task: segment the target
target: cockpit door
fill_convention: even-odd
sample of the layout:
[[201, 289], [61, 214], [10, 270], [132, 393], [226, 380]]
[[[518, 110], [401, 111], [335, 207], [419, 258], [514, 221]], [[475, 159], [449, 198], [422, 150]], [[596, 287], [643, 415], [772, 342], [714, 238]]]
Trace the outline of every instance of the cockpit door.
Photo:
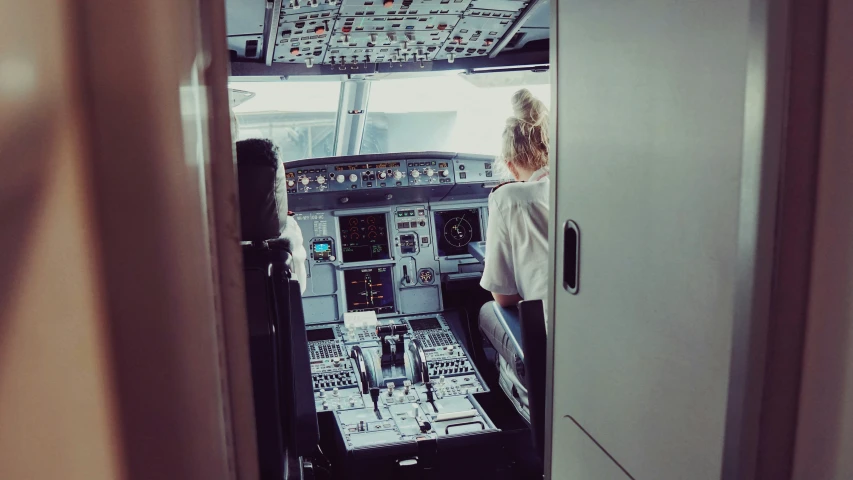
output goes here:
[[[593, 0], [552, 2], [553, 131], [551, 232], [553, 293], [549, 318], [549, 416], [552, 430], [546, 433], [546, 466], [552, 478], [605, 479], [653, 478], [664, 479], [772, 478], [751, 476], [759, 440], [758, 421], [764, 406], [760, 388], [785, 379], [784, 371], [765, 371], [766, 342], [796, 340], [786, 331], [774, 332], [768, 316], [782, 301], [772, 286], [798, 281], [773, 250], [792, 245], [786, 261], [808, 266], [808, 247], [791, 242], [799, 232], [789, 226], [809, 224], [809, 210], [780, 209], [779, 192], [815, 178], [807, 167], [799, 180], [782, 174], [808, 165], [808, 140], [783, 135], [785, 123], [800, 122], [799, 132], [811, 131], [816, 122], [801, 110], [792, 116], [786, 102], [801, 101], [808, 109], [817, 105], [802, 77], [786, 78], [786, 62], [798, 61], [787, 50], [789, 18], [805, 23], [807, 16], [789, 17], [782, 3], [818, 14], [803, 2], [722, 1], [678, 3], [655, 1], [606, 4]], [[795, 34], [819, 39], [819, 15]]]

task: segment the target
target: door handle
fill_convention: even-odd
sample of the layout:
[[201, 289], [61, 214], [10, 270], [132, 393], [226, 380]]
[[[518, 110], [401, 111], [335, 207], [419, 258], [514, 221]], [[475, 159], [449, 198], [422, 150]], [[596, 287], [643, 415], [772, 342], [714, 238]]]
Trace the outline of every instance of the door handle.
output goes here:
[[572, 294], [577, 294], [579, 290], [579, 260], [580, 238], [580, 231], [578, 225], [572, 220], [567, 220], [564, 225], [563, 268], [563, 286], [565, 290]]

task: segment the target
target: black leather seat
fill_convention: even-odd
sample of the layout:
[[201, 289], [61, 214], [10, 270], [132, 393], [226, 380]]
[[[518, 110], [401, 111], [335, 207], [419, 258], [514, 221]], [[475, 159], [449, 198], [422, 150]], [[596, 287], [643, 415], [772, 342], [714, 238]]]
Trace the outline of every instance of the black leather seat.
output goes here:
[[292, 247], [287, 239], [277, 238], [287, 214], [284, 179], [274, 146], [266, 140], [248, 140], [237, 143], [237, 155], [247, 312], [250, 335], [250, 351], [261, 478], [281, 480], [290, 476], [285, 465], [299, 465], [298, 458], [313, 454], [319, 441], [319, 432], [313, 394], [310, 364], [299, 283], [292, 276]]
[[[521, 301], [517, 307], [502, 307], [493, 301], [484, 305], [480, 315], [482, 329], [492, 329], [484, 333], [498, 353], [499, 382], [501, 387], [522, 415], [530, 424], [534, 442], [541, 457], [544, 446], [544, 418], [545, 402], [546, 336], [543, 301], [539, 300]], [[483, 325], [483, 321], [486, 316], [493, 316]]]

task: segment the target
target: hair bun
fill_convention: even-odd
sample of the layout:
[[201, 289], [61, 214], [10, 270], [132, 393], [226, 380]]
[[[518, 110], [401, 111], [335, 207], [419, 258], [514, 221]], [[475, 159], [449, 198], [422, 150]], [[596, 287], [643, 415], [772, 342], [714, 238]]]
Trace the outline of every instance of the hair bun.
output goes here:
[[515, 117], [527, 123], [534, 125], [539, 125], [546, 118], [548, 113], [545, 104], [534, 96], [527, 88], [517, 91], [512, 98], [512, 105]]

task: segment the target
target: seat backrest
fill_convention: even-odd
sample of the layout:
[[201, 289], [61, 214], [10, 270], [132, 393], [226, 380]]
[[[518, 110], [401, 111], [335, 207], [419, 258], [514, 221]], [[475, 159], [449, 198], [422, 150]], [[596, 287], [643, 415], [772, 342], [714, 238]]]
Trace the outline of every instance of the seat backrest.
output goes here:
[[313, 453], [319, 441], [319, 431], [313, 394], [310, 364], [300, 289], [297, 281], [290, 277], [290, 255], [287, 240], [278, 239], [243, 247], [247, 309], [251, 339], [250, 346], [260, 466], [264, 478], [281, 478], [282, 455], [303, 456]]
[[287, 200], [284, 168], [279, 159], [277, 149], [268, 139], [250, 139], [236, 142], [238, 185], [241, 226], [241, 237], [243, 241], [259, 242], [279, 237], [287, 217]]
[[521, 301], [518, 305], [522, 342], [524, 348], [525, 382], [528, 394], [531, 433], [533, 437], [533, 441], [541, 460], [544, 457], [545, 409], [546, 381], [546, 347], [547, 343], [543, 302], [539, 300]]

